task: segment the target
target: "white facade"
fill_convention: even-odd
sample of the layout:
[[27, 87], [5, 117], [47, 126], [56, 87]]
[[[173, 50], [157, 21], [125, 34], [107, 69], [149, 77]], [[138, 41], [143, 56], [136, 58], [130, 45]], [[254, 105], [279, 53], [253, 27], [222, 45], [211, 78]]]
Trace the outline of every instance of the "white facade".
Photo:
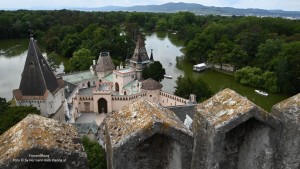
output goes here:
[[48, 117], [57, 112], [58, 110], [62, 105], [62, 102], [63, 104], [65, 98], [64, 93], [64, 89], [62, 88], [54, 95], [52, 95], [52, 93], [48, 91], [47, 91], [48, 93], [47, 98], [43, 100], [39, 99], [34, 99], [18, 100], [17, 102], [17, 106], [31, 106], [35, 107], [39, 110], [41, 111], [41, 115]]

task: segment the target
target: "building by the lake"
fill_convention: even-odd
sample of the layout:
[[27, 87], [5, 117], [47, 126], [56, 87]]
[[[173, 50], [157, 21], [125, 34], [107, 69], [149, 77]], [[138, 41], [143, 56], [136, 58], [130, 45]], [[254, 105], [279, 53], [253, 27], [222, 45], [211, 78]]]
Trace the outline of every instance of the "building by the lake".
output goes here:
[[24, 106], [33, 106], [38, 108], [41, 112], [43, 116], [50, 117], [63, 121], [74, 123], [79, 116], [83, 113], [105, 114], [120, 110], [124, 106], [130, 103], [135, 99], [142, 97], [148, 100], [163, 106], [178, 106], [190, 103], [189, 100], [182, 98], [166, 92], [162, 91], [162, 85], [158, 82], [150, 78], [146, 79], [142, 79], [142, 70], [153, 62], [153, 54], [149, 57], [146, 50], [143, 36], [139, 36], [133, 56], [127, 60], [125, 66], [121, 65], [115, 66], [108, 52], [101, 52], [99, 56], [98, 61], [94, 61], [90, 68], [90, 70], [55, 76], [46, 60], [42, 55], [35, 41], [31, 36], [30, 40], [27, 57], [23, 72], [19, 89], [13, 90], [13, 95], [17, 102], [17, 105]]
[[[90, 112], [107, 116], [98, 128], [97, 124], [89, 125], [76, 125], [77, 131], [69, 124], [62, 124], [44, 117], [30, 115], [0, 136], [0, 168], [47, 168], [87, 168], [86, 155], [80, 143], [79, 135], [87, 135], [96, 140], [105, 148], [108, 169], [138, 169], [143, 168], [152, 169], [161, 168], [184, 169], [225, 169], [230, 168], [245, 169], [268, 169], [279, 168], [300, 169], [300, 93], [273, 106], [272, 111], [267, 112], [244, 97], [229, 89], [225, 89], [219, 92], [209, 99], [199, 104], [189, 104], [192, 100], [187, 100], [171, 94], [161, 91], [163, 85], [151, 79], [142, 80], [140, 71], [151, 63], [141, 37], [138, 42], [134, 53], [127, 66], [120, 66], [115, 69], [110, 57], [109, 53], [101, 53], [97, 62], [92, 65], [89, 71], [55, 76], [40, 52], [33, 38], [31, 38], [27, 57], [19, 89], [14, 90], [14, 95], [18, 105], [32, 105], [41, 110], [42, 115], [58, 119], [63, 122], [74, 122], [81, 113], [81, 116]], [[26, 158], [28, 153], [37, 154], [50, 154], [51, 159], [57, 157], [67, 159], [66, 163], [30, 163], [14, 161], [20, 158]]]

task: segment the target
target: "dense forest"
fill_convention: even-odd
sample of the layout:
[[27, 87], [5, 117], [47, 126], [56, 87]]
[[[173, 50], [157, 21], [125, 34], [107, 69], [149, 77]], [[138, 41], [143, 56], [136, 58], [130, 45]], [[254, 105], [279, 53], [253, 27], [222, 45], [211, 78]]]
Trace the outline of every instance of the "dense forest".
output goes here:
[[[75, 71], [81, 69], [86, 69], [86, 65], [77, 65], [83, 61], [91, 63], [91, 59], [96, 59], [100, 51], [109, 51], [116, 64], [124, 60], [129, 56], [131, 56], [134, 48], [134, 41], [137, 30], [148, 31], [175, 31], [177, 37], [184, 45], [185, 59], [193, 63], [206, 62], [223, 65], [225, 63], [232, 65], [236, 71], [235, 74], [235, 79], [241, 83], [265, 89], [271, 92], [297, 93], [300, 92], [300, 20], [290, 20], [279, 18], [267, 18], [232, 16], [230, 17], [208, 15], [210, 16], [197, 16], [188, 12], [180, 12], [171, 14], [159, 13], [117, 12], [86, 12], [62, 10], [56, 11], [30, 11], [21, 10], [17, 11], [0, 11], [0, 39], [28, 37], [29, 31], [32, 28], [34, 37], [42, 43], [46, 50], [50, 53], [62, 55], [70, 58], [74, 57], [72, 64], [66, 67], [66, 71]], [[81, 54], [85, 56], [82, 60]]]

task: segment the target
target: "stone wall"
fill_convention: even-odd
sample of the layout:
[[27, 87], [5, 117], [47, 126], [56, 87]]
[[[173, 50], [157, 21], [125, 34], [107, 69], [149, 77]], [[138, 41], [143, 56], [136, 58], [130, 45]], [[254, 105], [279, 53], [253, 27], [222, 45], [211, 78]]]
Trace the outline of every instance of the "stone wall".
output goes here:
[[193, 169], [203, 168], [208, 169], [260, 169], [276, 168], [276, 154], [278, 147], [278, 142], [280, 130], [280, 121], [270, 114], [257, 106], [248, 100], [229, 89], [225, 89], [211, 98], [196, 106], [193, 124], [194, 144], [192, 166]]
[[298, 94], [273, 106], [272, 111], [272, 115], [273, 115], [278, 118], [282, 122], [282, 126], [280, 134], [279, 146], [277, 164], [277, 168], [282, 169], [299, 169], [300, 167], [300, 94]]

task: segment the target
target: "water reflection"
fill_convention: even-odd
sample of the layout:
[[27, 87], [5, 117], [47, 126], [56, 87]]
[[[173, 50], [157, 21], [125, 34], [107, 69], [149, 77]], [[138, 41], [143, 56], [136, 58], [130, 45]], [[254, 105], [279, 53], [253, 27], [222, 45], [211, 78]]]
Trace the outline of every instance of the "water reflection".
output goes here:
[[172, 79], [163, 79], [161, 83], [163, 84], [163, 90], [168, 92], [172, 94], [175, 90], [174, 86], [176, 85], [175, 80], [176, 80], [178, 76], [183, 75], [183, 71], [179, 70], [176, 66], [176, 58], [177, 56], [181, 56], [182, 54], [180, 50], [183, 46], [176, 46], [170, 41], [168, 33], [159, 32], [159, 33], [146, 34], [146, 41], [145, 41], [147, 52], [148, 50], [149, 57], [150, 55], [151, 49], [153, 49], [153, 54], [154, 60], [162, 62], [161, 63], [166, 70], [166, 74], [172, 76]]
[[29, 46], [25, 43], [29, 41], [26, 39], [12, 39], [10, 40], [0, 40], [0, 57], [4, 56], [5, 57], [17, 57], [26, 51], [28, 47]]

